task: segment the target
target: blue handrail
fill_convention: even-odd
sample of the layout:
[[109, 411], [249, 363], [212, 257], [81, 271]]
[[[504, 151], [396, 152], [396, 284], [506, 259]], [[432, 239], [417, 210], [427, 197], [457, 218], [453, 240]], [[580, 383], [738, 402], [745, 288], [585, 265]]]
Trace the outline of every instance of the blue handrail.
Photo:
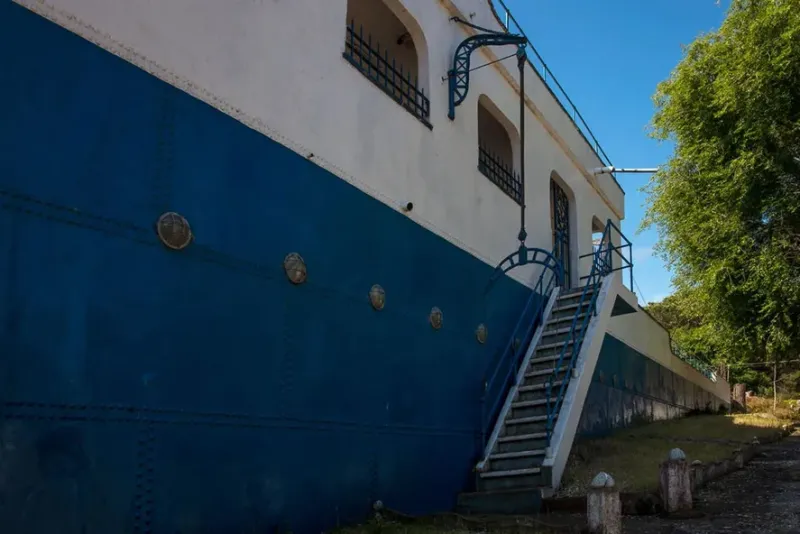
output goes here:
[[[547, 423], [546, 427], [548, 444], [551, 439], [555, 420], [562, 404], [568, 381], [563, 379], [558, 387], [557, 396], [553, 399], [553, 388], [559, 372], [564, 367], [568, 349], [570, 351], [567, 368], [567, 376], [572, 372], [587, 328], [591, 319], [597, 312], [596, 307], [600, 284], [605, 276], [617, 270], [630, 269], [632, 278], [633, 263], [630, 254], [627, 258], [619, 251], [624, 250], [631, 250], [630, 242], [612, 221], [608, 220], [598, 247], [591, 255], [593, 259], [590, 274], [584, 278], [588, 280], [582, 291], [578, 306], [572, 321], [569, 333], [565, 340], [557, 361], [546, 383]], [[618, 268], [613, 268], [613, 252], [623, 258], [622, 265]], [[616, 246], [612, 242], [612, 229], [618, 234], [622, 244]], [[578, 320], [583, 310], [587, 310], [579, 324]]]
[[[496, 422], [502, 403], [507, 395], [536, 329], [543, 321], [545, 308], [554, 288], [563, 283], [563, 268], [560, 262], [555, 258], [555, 246], [553, 251], [542, 264], [543, 268], [536, 284], [501, 355], [490, 376], [484, 383], [481, 420], [482, 445], [486, 445], [488, 432]], [[561, 241], [561, 234], [557, 234], [556, 239], [557, 243]]]
[[[607, 223], [607, 227], [616, 232], [620, 239], [620, 245], [615, 245], [610, 241], [611, 233], [603, 234], [603, 238], [601, 238], [600, 245], [608, 248], [608, 255], [607, 266], [609, 270], [606, 274], [617, 271], [628, 269], [629, 273], [627, 286], [633, 293], [633, 269], [632, 244], [616, 225], [610, 219]], [[594, 257], [600, 249], [600, 246], [591, 253], [580, 256], [581, 259], [588, 257]], [[580, 280], [587, 280], [592, 274], [581, 277]], [[620, 259], [619, 264], [613, 260], [615, 257]], [[606, 260], [602, 260], [605, 266]], [[617, 263], [617, 267], [613, 266]], [[624, 276], [623, 283], [625, 283]]]

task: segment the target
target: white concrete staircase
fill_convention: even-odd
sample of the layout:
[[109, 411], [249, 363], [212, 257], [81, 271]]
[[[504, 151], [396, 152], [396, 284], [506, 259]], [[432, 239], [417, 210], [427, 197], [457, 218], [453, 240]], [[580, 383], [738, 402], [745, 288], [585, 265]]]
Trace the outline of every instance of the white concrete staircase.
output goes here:
[[611, 275], [591, 287], [554, 292], [546, 308], [544, 325], [535, 334], [519, 370], [516, 383], [510, 390], [488, 442], [482, 459], [477, 465], [477, 492], [459, 495], [459, 510], [463, 513], [531, 513], [537, 511], [543, 494], [548, 496], [558, 485], [572, 443], [613, 305], [613, 288], [615, 276]]

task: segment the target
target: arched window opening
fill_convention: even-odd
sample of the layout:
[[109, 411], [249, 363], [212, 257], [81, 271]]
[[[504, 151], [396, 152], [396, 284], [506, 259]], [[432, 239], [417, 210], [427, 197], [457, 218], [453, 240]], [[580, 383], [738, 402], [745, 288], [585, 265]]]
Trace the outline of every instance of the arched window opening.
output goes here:
[[523, 186], [520, 175], [515, 169], [514, 146], [510, 135], [508, 126], [502, 122], [510, 123], [486, 96], [482, 95], [478, 100], [478, 170], [519, 204], [523, 204]]
[[[427, 62], [424, 50], [424, 39], [418, 26], [404, 23], [383, 0], [347, 0], [347, 24], [344, 57], [352, 65], [399, 104], [429, 127], [430, 103], [425, 91], [426, 77], [422, 75]], [[405, 9], [400, 11], [409, 24], [413, 20]], [[399, 0], [387, 0], [390, 4]]]

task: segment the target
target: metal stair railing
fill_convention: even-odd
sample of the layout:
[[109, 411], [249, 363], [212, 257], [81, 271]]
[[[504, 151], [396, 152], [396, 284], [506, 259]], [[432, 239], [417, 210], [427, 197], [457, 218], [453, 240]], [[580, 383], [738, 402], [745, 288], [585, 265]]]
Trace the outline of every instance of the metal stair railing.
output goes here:
[[549, 262], [543, 265], [542, 271], [513, 331], [490, 376], [484, 383], [484, 389], [481, 401], [481, 446], [486, 447], [488, 431], [497, 424], [497, 418], [530, 343], [537, 328], [544, 320], [543, 315], [553, 290], [563, 283], [563, 269], [555, 254], [562, 237], [560, 233], [556, 237], [556, 243], [548, 258]]
[[[568, 336], [564, 341], [559, 357], [546, 383], [546, 400], [547, 412], [546, 437], [548, 445], [552, 436], [555, 420], [562, 405], [568, 381], [563, 379], [559, 386], [555, 400], [552, 401], [554, 384], [557, 380], [558, 370], [563, 368], [569, 351], [567, 370], [567, 377], [574, 368], [590, 320], [597, 312], [596, 306], [600, 285], [604, 277], [618, 270], [630, 269], [632, 282], [632, 244], [612, 221], [608, 220], [598, 247], [594, 252], [581, 257], [593, 257], [592, 267], [589, 275], [581, 278], [587, 280], [580, 297], [579, 303], [573, 318]], [[621, 245], [613, 245], [612, 240], [612, 231], [620, 237]], [[613, 259], [615, 254], [622, 259], [619, 267], [614, 268]], [[580, 323], [578, 320], [584, 309], [588, 309]], [[622, 253], [628, 251], [627, 257]]]

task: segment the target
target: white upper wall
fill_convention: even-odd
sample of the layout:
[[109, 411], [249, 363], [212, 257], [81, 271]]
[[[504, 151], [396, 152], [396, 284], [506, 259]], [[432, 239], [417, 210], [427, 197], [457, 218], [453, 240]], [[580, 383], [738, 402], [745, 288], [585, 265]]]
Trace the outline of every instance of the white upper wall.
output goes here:
[[[519, 206], [477, 170], [478, 98], [484, 94], [513, 124], [518, 125], [519, 101], [515, 87], [516, 63], [515, 57], [471, 74], [469, 94], [451, 122], [447, 117], [448, 89], [442, 79], [450, 69], [455, 48], [471, 31], [448, 19], [456, 14], [488, 28], [501, 29], [485, 0], [396, 0], [385, 0], [401, 20], [412, 16], [425, 36], [413, 35], [420, 62], [420, 80], [430, 97], [430, 129], [401, 107], [343, 58], [348, 0], [17, 0], [17, 1], [205, 101], [303, 155], [313, 154], [313, 161], [394, 208], [414, 202], [409, 217], [493, 266], [518, 247]], [[572, 272], [578, 267], [577, 256], [591, 252], [592, 219], [619, 221], [623, 214], [623, 193], [614, 183], [597, 182], [588, 172], [602, 163], [538, 76], [528, 67], [526, 74], [526, 188], [528, 245], [551, 250], [549, 179], [554, 171], [571, 190]], [[513, 47], [474, 52], [473, 65], [514, 52]], [[518, 269], [509, 274], [531, 284], [532, 270]], [[583, 260], [580, 269], [583, 275], [591, 263]]]

